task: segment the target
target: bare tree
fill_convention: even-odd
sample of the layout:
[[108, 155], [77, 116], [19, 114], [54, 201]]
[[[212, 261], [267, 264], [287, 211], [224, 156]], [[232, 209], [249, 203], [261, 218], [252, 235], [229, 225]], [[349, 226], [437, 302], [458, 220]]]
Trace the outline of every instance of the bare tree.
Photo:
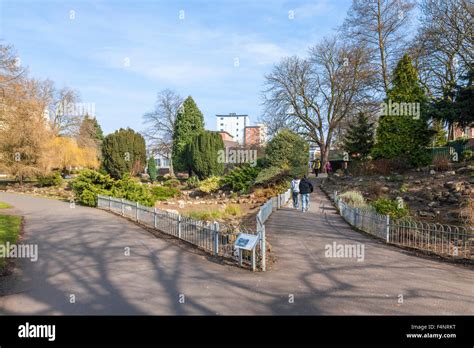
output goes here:
[[21, 77], [25, 71], [25, 70], [21, 68], [21, 63], [18, 57], [14, 51], [12, 46], [0, 44], [0, 87], [3, 87], [10, 82]]
[[[410, 49], [420, 74], [420, 79], [432, 97], [453, 102], [460, 79], [466, 74], [473, 59], [473, 5], [467, 0], [440, 1], [436, 0], [424, 0], [420, 5], [421, 12], [420, 25], [417, 35]], [[453, 124], [448, 124], [449, 137], [452, 138], [454, 129]]]
[[360, 109], [365, 107], [369, 98], [367, 93], [375, 75], [368, 58], [367, 53], [364, 49], [342, 44], [335, 38], [331, 38], [312, 48], [308, 59], [295, 57], [284, 58], [266, 77], [266, 88], [263, 93], [264, 97], [265, 112], [264, 119], [270, 128], [273, 120], [280, 126], [285, 126], [292, 129], [319, 146], [323, 165], [327, 162], [333, 138], [342, 120], [354, 114]]
[[383, 90], [386, 94], [390, 86], [390, 73], [391, 69], [395, 63], [403, 54], [406, 43], [406, 33], [409, 26], [410, 14], [414, 6], [413, 2], [409, 0], [354, 0], [341, 30], [345, 37], [360, 46], [365, 46], [374, 64], [376, 64], [379, 77], [377, 80], [381, 82]]
[[170, 155], [172, 148], [172, 139], [177, 113], [184, 100], [183, 98], [174, 91], [169, 89], [164, 89], [157, 94], [157, 99], [154, 110], [143, 115], [144, 122], [148, 127], [143, 133], [149, 144], [153, 154], [158, 154], [169, 157], [170, 169], [170, 174], [174, 176], [172, 160]]
[[57, 89], [51, 80], [47, 80], [43, 82], [44, 87], [43, 87], [47, 102], [44, 107], [48, 115], [50, 126], [54, 134], [58, 135], [77, 136], [82, 120], [85, 115], [80, 114], [78, 108], [76, 106], [80, 99], [77, 91], [68, 87]]

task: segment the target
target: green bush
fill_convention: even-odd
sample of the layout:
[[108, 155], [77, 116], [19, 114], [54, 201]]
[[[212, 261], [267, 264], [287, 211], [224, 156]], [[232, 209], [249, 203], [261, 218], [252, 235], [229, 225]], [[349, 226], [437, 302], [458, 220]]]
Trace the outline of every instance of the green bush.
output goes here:
[[306, 163], [305, 165], [294, 167], [290, 169], [289, 175], [292, 177], [302, 178], [303, 176], [308, 174], [308, 166]]
[[225, 207], [224, 213], [225, 215], [234, 216], [238, 216], [242, 215], [242, 210], [240, 206], [238, 205], [232, 204]]
[[59, 172], [53, 172], [53, 173], [45, 175], [38, 176], [37, 179], [38, 184], [40, 187], [59, 186], [62, 182], [63, 180]]
[[196, 176], [191, 176], [186, 182], [187, 187], [190, 189], [194, 189], [198, 187], [200, 182], [199, 178]]
[[126, 175], [120, 180], [115, 181], [114, 185], [111, 191], [111, 196], [118, 198], [122, 198], [126, 199], [130, 201], [137, 202], [142, 205], [151, 207], [154, 206], [155, 200], [153, 196], [149, 190], [147, 185], [144, 185], [134, 180], [127, 175]]
[[223, 212], [219, 210], [207, 210], [203, 211], [200, 211], [190, 212], [184, 215], [196, 220], [210, 221], [222, 218], [223, 216]]
[[285, 168], [275, 166], [271, 166], [260, 171], [255, 180], [255, 184], [260, 185], [266, 185], [280, 182], [287, 178], [289, 175], [289, 170]]
[[198, 187], [199, 190], [205, 193], [208, 193], [216, 191], [222, 186], [222, 178], [217, 176], [213, 176], [201, 181]]
[[164, 186], [171, 187], [179, 187], [180, 185], [180, 181], [177, 179], [170, 179], [166, 180], [163, 184]]
[[97, 206], [97, 195], [99, 194], [111, 196], [118, 198], [122, 198], [139, 203], [146, 206], [154, 206], [154, 196], [149, 192], [148, 187], [137, 182], [126, 175], [120, 180], [114, 180], [109, 175], [105, 175], [92, 170], [84, 170], [73, 180], [71, 185], [78, 201], [82, 204], [89, 206]]
[[353, 207], [362, 207], [366, 206], [366, 202], [361, 192], [357, 191], [348, 191], [339, 195], [339, 196], [342, 200], [348, 204]]
[[176, 197], [180, 195], [180, 193], [179, 189], [172, 187], [158, 186], [154, 186], [151, 190], [153, 197], [157, 200], [163, 201], [172, 198]]
[[474, 152], [472, 150], [466, 149], [468, 150], [464, 150], [461, 154], [461, 157], [462, 161], [466, 161], [466, 162], [471, 160], [474, 159]]
[[382, 198], [371, 203], [371, 206], [380, 214], [384, 215], [388, 215], [392, 218], [397, 219], [408, 216], [410, 211], [404, 206], [400, 206], [398, 201]]
[[223, 180], [223, 184], [227, 186], [234, 191], [246, 191], [253, 185], [254, 181], [258, 174], [260, 170], [258, 167], [253, 167], [248, 164], [244, 164], [243, 166], [236, 168], [226, 175]]
[[76, 197], [80, 203], [89, 206], [97, 206], [97, 194], [107, 195], [111, 195], [111, 190], [114, 185], [114, 180], [107, 174], [102, 174], [98, 172], [91, 170], [88, 169], [81, 171], [79, 175], [72, 181], [71, 185]]

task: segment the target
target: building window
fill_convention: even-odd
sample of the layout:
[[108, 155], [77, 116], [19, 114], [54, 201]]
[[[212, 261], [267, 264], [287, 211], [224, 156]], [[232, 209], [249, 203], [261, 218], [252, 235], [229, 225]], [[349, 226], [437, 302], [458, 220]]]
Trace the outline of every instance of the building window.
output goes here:
[[219, 118], [222, 120], [223, 120], [223, 117]]
[[157, 167], [161, 167], [161, 159], [156, 159], [156, 165]]
[[220, 126], [224, 126], [223, 122], [222, 124], [221, 122]]
[[169, 159], [163, 159], [163, 167], [168, 167], [169, 165]]
[[221, 131], [223, 131], [225, 130], [221, 128]]

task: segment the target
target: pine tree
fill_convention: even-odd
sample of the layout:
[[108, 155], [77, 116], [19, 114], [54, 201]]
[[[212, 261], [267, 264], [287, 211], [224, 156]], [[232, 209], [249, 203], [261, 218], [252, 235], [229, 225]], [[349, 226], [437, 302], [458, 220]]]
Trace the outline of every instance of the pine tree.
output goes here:
[[405, 112], [394, 112], [394, 110], [388, 110], [380, 117], [376, 137], [376, 143], [373, 149], [372, 154], [374, 158], [397, 159], [407, 160], [412, 165], [424, 165], [428, 163], [430, 158], [426, 148], [431, 143], [432, 133], [428, 128], [426, 117], [427, 98], [424, 91], [419, 82], [417, 71], [412, 64], [409, 56], [405, 54], [398, 63], [393, 73], [392, 86], [388, 91], [385, 101], [385, 105], [389, 105], [399, 106], [400, 111], [402, 108], [402, 103], [410, 103], [410, 108], [413, 104], [415, 110], [419, 106], [419, 115], [411, 115]]
[[359, 112], [357, 116], [355, 121], [355, 125], [349, 128], [343, 142], [343, 147], [346, 152], [352, 157], [363, 160], [367, 158], [371, 151], [374, 144], [374, 123], [370, 122], [368, 117], [364, 112]]
[[112, 177], [120, 179], [126, 174], [130, 174], [135, 175], [143, 171], [144, 166], [146, 162], [146, 154], [145, 141], [142, 135], [129, 128], [125, 129], [121, 129], [105, 137], [102, 148], [103, 162], [104, 168]]
[[199, 134], [194, 136], [192, 140], [187, 146], [186, 150], [188, 157], [187, 163], [188, 162], [192, 171], [201, 179], [207, 178], [211, 176], [218, 176], [223, 174], [224, 170], [224, 163], [219, 163], [219, 150], [224, 150], [224, 143], [219, 133], [210, 131], [203, 131]]
[[192, 169], [188, 161], [188, 157], [185, 150], [192, 140], [194, 136], [204, 130], [204, 117], [191, 96], [189, 96], [184, 102], [177, 115], [173, 135], [172, 160], [175, 172], [186, 171], [190, 173]]
[[150, 178], [151, 182], [153, 182], [155, 181], [157, 177], [157, 173], [156, 160], [152, 157], [150, 157], [148, 161], [147, 172]]

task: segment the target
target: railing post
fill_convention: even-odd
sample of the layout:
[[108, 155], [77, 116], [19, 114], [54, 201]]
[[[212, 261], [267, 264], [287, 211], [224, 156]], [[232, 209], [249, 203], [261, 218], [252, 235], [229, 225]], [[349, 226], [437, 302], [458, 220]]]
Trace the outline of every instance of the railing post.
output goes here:
[[181, 216], [182, 215], [178, 214], [178, 238], [182, 239], [181, 238]]
[[136, 202], [136, 220], [138, 223], [139, 219], [139, 204], [140, 203]]
[[390, 241], [390, 216], [388, 215], [386, 215], [386, 242], [389, 243]]
[[256, 267], [256, 257], [255, 246], [252, 250], [251, 262], [252, 266], [252, 271], [254, 271], [255, 273]]
[[217, 256], [218, 256], [219, 246], [219, 224], [216, 220], [214, 223], [214, 255]]
[[261, 263], [261, 267], [263, 272], [267, 271], [266, 270], [266, 243], [265, 226], [263, 223], [260, 228], [260, 245], [262, 258]]
[[122, 197], [121, 202], [121, 215], [124, 216], [124, 200]]
[[156, 207], [154, 207], [153, 214], [153, 225], [156, 230], [157, 227], [157, 211]]
[[111, 198], [112, 197], [108, 196], [108, 210], [111, 210]]

